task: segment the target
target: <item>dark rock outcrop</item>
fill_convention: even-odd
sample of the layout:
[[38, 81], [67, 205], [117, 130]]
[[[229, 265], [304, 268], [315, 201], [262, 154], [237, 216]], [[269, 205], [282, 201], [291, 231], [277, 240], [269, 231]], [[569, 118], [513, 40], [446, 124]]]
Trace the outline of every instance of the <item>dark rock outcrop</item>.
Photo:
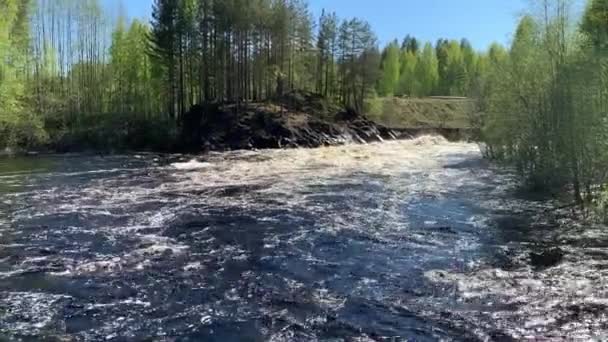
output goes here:
[[309, 96], [295, 99], [287, 98], [283, 102], [217, 105], [195, 106], [183, 116], [181, 134], [181, 149], [204, 151], [213, 150], [268, 148], [314, 147], [343, 144], [349, 142], [362, 143], [390, 139], [395, 137], [390, 130], [375, 123], [352, 110], [337, 113], [330, 117], [329, 111], [333, 110], [319, 98]]
[[215, 103], [208, 103], [204, 105], [194, 105], [190, 110], [190, 111], [184, 114], [181, 119], [181, 131], [179, 144], [186, 149], [198, 149], [201, 139], [203, 133], [201, 124], [203, 119], [211, 116], [219, 110], [219, 105]]
[[539, 253], [533, 253], [535, 252], [530, 253], [530, 257], [531, 265], [537, 269], [543, 269], [552, 267], [556, 266], [561, 263], [565, 255], [564, 251], [559, 248], [548, 249], [543, 251]]

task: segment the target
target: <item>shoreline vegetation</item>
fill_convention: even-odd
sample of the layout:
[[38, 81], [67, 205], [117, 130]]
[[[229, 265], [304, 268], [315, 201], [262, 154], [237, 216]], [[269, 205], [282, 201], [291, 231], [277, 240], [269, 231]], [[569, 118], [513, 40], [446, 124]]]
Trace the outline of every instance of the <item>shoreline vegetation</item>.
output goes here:
[[[173, 136], [164, 136], [152, 146], [144, 131], [153, 127], [144, 123], [140, 126], [131, 128], [123, 122], [103, 122], [101, 127], [93, 123], [52, 146], [34, 146], [29, 149], [7, 148], [0, 152], [0, 156], [22, 155], [20, 156], [60, 153], [84, 153], [111, 154], [128, 152], [201, 153], [212, 151], [314, 147], [359, 143], [379, 142], [385, 140], [413, 138], [422, 135], [439, 135], [451, 141], [468, 140], [478, 140], [479, 131], [468, 125], [472, 101], [465, 98], [427, 98], [423, 99], [393, 98], [376, 99], [382, 107], [381, 113], [372, 111], [365, 115], [330, 104], [322, 96], [312, 93], [293, 91], [279, 99], [256, 103], [242, 103], [238, 109], [235, 103], [203, 105], [196, 105], [182, 116], [182, 122], [174, 128]], [[104, 137], [121, 138], [125, 140], [104, 141]]]
[[387, 127], [399, 129], [471, 129], [478, 132], [486, 157], [504, 165], [515, 167], [533, 190], [570, 193], [575, 204], [608, 214], [608, 0], [588, 0], [582, 11], [576, 10], [581, 1], [545, 0], [534, 2], [520, 20], [509, 47], [496, 43], [479, 52], [466, 39], [423, 42], [409, 35], [381, 48], [370, 24], [359, 18], [339, 18], [336, 13], [325, 12], [315, 19], [305, 0], [154, 0], [151, 23], [131, 19], [101, 5], [100, 0], [0, 0], [0, 46], [0, 98], [0, 145], [16, 150], [48, 149], [60, 152], [74, 150], [196, 150], [259, 147], [310, 146], [387, 137]]
[[253, 104], [278, 105], [289, 93], [318, 94], [328, 107], [336, 108], [331, 115], [344, 111], [365, 115], [378, 97], [470, 96], [487, 60], [486, 54], [476, 52], [468, 41], [441, 39], [434, 44], [421, 42], [409, 35], [401, 42], [395, 40], [381, 50], [371, 26], [360, 18], [339, 18], [336, 13], [323, 12], [317, 19], [312, 15], [305, 0], [222, 1], [218, 0], [154, 0], [151, 22], [128, 18], [118, 10], [102, 6], [100, 0], [3, 0], [0, 5], [6, 18], [0, 28], [1, 59], [11, 61], [2, 67], [0, 107], [0, 145], [16, 149], [44, 148], [57, 151], [80, 150], [144, 149], [169, 150], [179, 141], [185, 115], [196, 106], [234, 106], [236, 113]]

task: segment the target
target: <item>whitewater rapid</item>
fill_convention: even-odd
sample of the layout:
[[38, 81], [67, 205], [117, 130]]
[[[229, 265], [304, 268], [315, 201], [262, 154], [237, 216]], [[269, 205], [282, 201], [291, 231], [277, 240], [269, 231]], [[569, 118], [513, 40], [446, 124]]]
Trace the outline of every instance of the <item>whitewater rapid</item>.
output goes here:
[[[562, 219], [555, 223], [541, 213], [555, 204], [547, 201], [533, 201], [517, 195], [518, 177], [485, 163], [476, 144], [448, 142], [439, 137], [426, 136], [411, 140], [311, 149], [240, 151], [195, 156], [146, 154], [104, 157], [73, 155], [0, 162], [0, 337], [78, 340], [170, 339], [221, 341], [240, 341], [245, 335], [254, 341], [376, 340], [399, 336], [422, 341], [543, 337], [592, 339], [608, 331], [605, 311], [608, 304], [606, 230]], [[557, 245], [567, 252], [563, 263], [545, 270], [532, 267], [528, 253]]]

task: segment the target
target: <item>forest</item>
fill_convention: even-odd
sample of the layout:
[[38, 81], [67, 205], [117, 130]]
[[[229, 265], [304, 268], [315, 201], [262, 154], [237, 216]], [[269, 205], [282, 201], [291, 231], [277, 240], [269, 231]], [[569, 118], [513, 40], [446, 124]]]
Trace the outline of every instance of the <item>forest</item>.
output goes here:
[[1, 0], [0, 5], [6, 15], [1, 28], [2, 59], [10, 62], [3, 66], [1, 82], [0, 146], [91, 146], [124, 145], [135, 148], [158, 147], [172, 139], [181, 116], [195, 104], [214, 102], [252, 102], [269, 100], [293, 90], [301, 90], [321, 94], [332, 102], [361, 111], [365, 110], [367, 99], [377, 96], [469, 95], [479, 87], [478, 81], [489, 57], [477, 53], [466, 39], [459, 41], [439, 40], [436, 44], [420, 42], [409, 35], [400, 43], [396, 40], [380, 51], [374, 32], [367, 22], [359, 18], [341, 19], [334, 13], [323, 12], [319, 18], [313, 18], [306, 2], [301, 0], [217, 1], [205, 0], [155, 1], [151, 23], [131, 19], [107, 8], [98, 0]]
[[484, 51], [475, 50], [468, 40], [441, 39], [428, 43], [411, 36], [390, 42], [382, 49], [369, 23], [359, 18], [340, 18], [338, 14], [325, 11], [315, 19], [305, 0], [154, 0], [152, 20], [148, 23], [108, 9], [98, 0], [0, 0], [0, 61], [0, 140], [0, 145], [27, 149], [45, 147], [55, 150], [108, 147], [139, 149], [164, 149], [175, 137], [182, 117], [193, 105], [208, 103], [243, 103], [269, 101], [295, 90], [318, 93], [331, 102], [364, 113], [371, 100], [378, 97], [460, 96], [475, 99], [482, 115], [480, 122], [473, 123], [480, 131], [486, 157], [514, 166], [537, 189], [569, 189], [577, 203], [597, 203], [599, 207], [608, 207], [608, 196], [602, 196], [608, 175], [608, 0], [588, 0], [579, 16], [575, 10], [580, 1], [558, 0], [536, 0], [520, 21], [510, 45], [493, 44]]

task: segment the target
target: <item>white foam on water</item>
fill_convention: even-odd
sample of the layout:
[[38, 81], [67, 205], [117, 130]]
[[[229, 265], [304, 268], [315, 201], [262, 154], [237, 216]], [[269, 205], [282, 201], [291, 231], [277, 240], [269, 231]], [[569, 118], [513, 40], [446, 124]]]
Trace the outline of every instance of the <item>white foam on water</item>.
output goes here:
[[57, 318], [64, 301], [70, 300], [71, 297], [62, 295], [55, 295], [46, 293], [24, 292], [0, 292], [0, 313], [9, 314], [8, 317], [0, 315], [0, 332], [20, 331], [29, 336], [35, 336], [57, 322]]
[[[352, 231], [374, 241], [371, 245], [395, 245], [393, 238], [387, 238], [387, 234], [411, 239], [410, 245], [430, 252], [442, 248], [442, 240], [430, 245], [428, 236], [411, 232], [402, 212], [415, 200], [426, 198], [438, 201], [447, 196], [451, 188], [484, 185], [471, 170], [446, 168], [455, 158], [480, 157], [478, 145], [465, 143], [450, 143], [439, 137], [420, 137], [414, 140], [305, 149], [253, 151], [209, 154], [207, 163], [193, 160], [147, 171], [143, 182], [130, 182], [130, 174], [96, 178], [74, 187], [56, 187], [34, 192], [23, 192], [10, 199], [16, 207], [8, 226], [24, 221], [82, 214], [74, 223], [62, 224], [63, 233], [99, 236], [102, 243], [115, 247], [128, 240], [123, 249], [113, 248], [105, 255], [92, 249], [91, 245], [68, 245], [64, 251], [80, 248], [79, 260], [61, 254], [48, 260], [58, 261], [66, 269], [50, 272], [53, 276], [66, 277], [108, 275], [119, 277], [130, 272], [143, 272], [161, 259], [188, 260], [175, 266], [186, 274], [204, 273], [207, 260], [214, 260], [214, 275], [221, 275], [228, 263], [246, 263], [252, 256], [239, 245], [222, 244], [220, 248], [213, 236], [197, 242], [210, 247], [201, 251], [190, 248], [189, 241], [173, 236], [171, 229], [181, 225], [180, 218], [191, 217], [204, 219], [211, 209], [278, 211], [295, 226], [288, 232], [265, 237], [260, 247], [279, 250], [286, 244], [310, 263], [329, 266], [335, 264], [310, 255], [311, 238], [321, 232], [338, 238]], [[328, 311], [340, 310], [346, 303], [345, 296], [322, 289], [314, 293], [313, 302]], [[357, 284], [362, 292], [368, 291], [374, 293], [384, 285], [375, 279], [366, 278]], [[458, 224], [470, 226], [485, 225], [483, 218], [468, 216], [458, 220]], [[480, 246], [468, 240], [457, 240], [456, 244], [459, 250], [472, 250]], [[281, 224], [281, 218], [263, 216], [258, 223], [271, 226]], [[143, 298], [109, 304], [150, 305]], [[206, 235], [214, 225], [202, 223], [194, 228]], [[225, 300], [239, 302], [239, 294], [232, 291], [225, 293]], [[60, 231], [42, 231], [37, 236], [42, 240], [53, 234], [61, 236]], [[359, 210], [357, 200], [373, 203], [368, 210]], [[305, 285], [296, 282], [287, 284], [293, 292]], [[424, 219], [428, 225], [434, 225], [440, 220], [432, 216]], [[328, 210], [328, 203], [344, 206], [343, 210]], [[365, 184], [361, 184], [358, 175], [372, 175]], [[301, 217], [302, 208], [312, 217], [311, 222]], [[314, 200], [318, 193], [335, 200]], [[471, 286], [463, 289], [471, 293], [482, 290]], [[445, 215], [456, 216], [460, 214], [457, 208]], [[86, 225], [92, 218], [97, 219], [96, 224]], [[71, 173], [64, 176], [78, 176], [84, 173]], [[114, 226], [104, 221], [121, 222]], [[277, 341], [287, 337], [283, 336], [275, 335]], [[279, 256], [263, 256], [269, 260]], [[236, 234], [242, 228], [234, 226]], [[455, 282], [461, 279], [450, 275]], [[304, 321], [293, 324], [308, 324]], [[379, 298], [385, 294], [377, 292]]]
[[121, 305], [134, 306], [149, 307], [152, 305], [150, 302], [141, 300], [136, 298], [128, 298], [130, 299], [121, 300], [110, 303], [90, 303], [90, 304], [86, 306], [86, 310], [92, 310], [98, 308], [113, 307]]
[[120, 255], [98, 256], [97, 259], [74, 261], [72, 264], [68, 263], [66, 271], [52, 273], [58, 276], [69, 276], [106, 273], [113, 274], [130, 271], [140, 271], [152, 265], [151, 260], [161, 256], [165, 256], [174, 258], [187, 252], [190, 247], [178, 243], [172, 239], [165, 237], [151, 234], [145, 235], [139, 234], [135, 236], [140, 239], [141, 243], [144, 247], [127, 251]]
[[343, 296], [339, 296], [331, 292], [327, 289], [320, 289], [314, 292], [314, 299], [315, 303], [326, 310], [331, 311], [337, 311], [342, 308], [343, 308], [347, 301], [347, 298]]
[[[606, 331], [608, 298], [608, 261], [602, 261], [577, 258], [576, 262], [564, 262], [555, 267], [539, 271], [529, 268], [520, 268], [512, 270], [491, 269], [484, 265], [479, 265], [471, 272], [452, 272], [435, 270], [426, 272], [425, 276], [430, 282], [456, 287], [459, 297], [465, 301], [493, 299], [504, 305], [516, 305], [516, 310], [501, 310], [494, 312], [492, 324], [517, 339], [529, 336], [557, 336], [566, 340], [588, 340], [592, 337]], [[471, 316], [463, 316], [462, 320], [472, 320], [487, 319], [482, 312]], [[604, 312], [599, 318], [593, 310]]]
[[421, 146], [438, 145], [447, 143], [447, 141], [443, 136], [435, 135], [423, 135], [412, 140], [413, 145]]
[[183, 267], [183, 270], [187, 272], [194, 271], [199, 271], [203, 269], [204, 269], [204, 267], [200, 261], [196, 261], [198, 262], [193, 262], [189, 263]]
[[208, 168], [212, 166], [212, 164], [207, 162], [201, 162], [195, 159], [193, 159], [187, 162], [180, 162], [171, 164], [171, 165], [174, 169], [181, 170], [196, 170]]
[[[117, 255], [101, 255], [80, 260], [63, 260], [66, 269], [52, 272], [56, 275], [68, 276], [99, 273], [111, 273], [142, 270], [151, 265], [150, 259], [163, 254], [173, 256], [188, 253], [187, 245], [161, 236], [177, 215], [197, 204], [213, 207], [239, 206], [245, 209], [257, 206], [251, 197], [257, 192], [274, 195], [283, 210], [305, 205], [323, 221], [319, 223], [326, 229], [338, 233], [344, 229], [351, 229], [353, 220], [378, 224], [380, 219], [384, 222], [383, 229], [400, 231], [406, 228], [400, 219], [398, 202], [387, 202], [377, 212], [383, 216], [377, 218], [366, 213], [356, 211], [339, 216], [324, 216], [325, 207], [311, 205], [307, 196], [301, 194], [313, 183], [323, 186], [341, 185], [343, 177], [359, 172], [390, 176], [395, 186], [409, 196], [424, 191], [438, 191], [447, 185], [439, 175], [417, 185], [398, 177], [404, 173], [422, 172], [443, 173], [441, 157], [457, 153], [477, 153], [475, 145], [443, 143], [436, 137], [421, 137], [414, 141], [393, 141], [382, 144], [354, 145], [308, 149], [253, 151], [210, 155], [211, 162], [200, 162], [194, 159], [188, 162], [171, 164], [171, 169], [156, 170], [162, 174], [169, 173], [170, 179], [154, 187], [138, 187], [130, 183], [122, 184], [122, 178], [94, 179], [83, 188], [52, 188], [40, 191], [20, 194], [24, 198], [31, 196], [44, 205], [36, 207], [24, 206], [13, 213], [12, 222], [61, 215], [83, 214], [92, 217], [103, 216], [115, 219], [128, 219], [128, 225], [121, 227], [83, 227], [71, 226], [64, 228], [71, 233], [103, 234], [109, 241], [120, 241], [126, 238], [137, 238], [144, 247], [133, 250], [126, 250]], [[197, 194], [206, 189], [215, 188], [221, 189], [236, 185], [243, 188], [259, 186], [259, 190], [247, 191], [236, 197], [208, 196]], [[221, 251], [237, 261], [245, 261], [249, 257], [243, 250], [232, 250], [228, 247]], [[120, 171], [124, 169], [111, 169], [86, 172], [63, 173], [64, 176], [77, 176], [90, 173]], [[164, 205], [159, 209], [133, 211], [131, 207], [146, 205]], [[305, 230], [291, 237], [291, 243], [306, 239], [309, 233]], [[152, 228], [160, 229], [152, 234], [146, 231]], [[168, 198], [165, 194], [177, 194], [181, 196]], [[381, 240], [382, 231], [376, 234]], [[4, 276], [16, 274], [9, 271]], [[276, 240], [267, 245], [276, 245]], [[45, 203], [55, 203], [52, 207]]]

